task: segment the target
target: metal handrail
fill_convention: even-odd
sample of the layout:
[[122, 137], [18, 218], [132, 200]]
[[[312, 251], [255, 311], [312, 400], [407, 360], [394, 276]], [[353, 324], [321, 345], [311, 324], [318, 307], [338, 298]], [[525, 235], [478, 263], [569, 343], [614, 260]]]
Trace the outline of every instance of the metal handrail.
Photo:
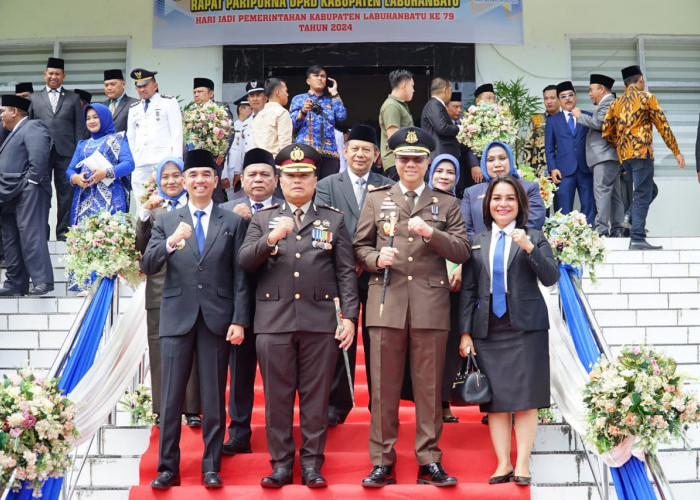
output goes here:
[[[594, 339], [602, 354], [608, 359], [612, 359], [611, 350], [596, 320], [591, 307], [587, 300], [578, 276], [573, 273], [572, 281], [578, 298], [583, 308], [588, 320]], [[675, 498], [665, 474], [656, 454], [648, 452], [645, 455], [647, 465], [661, 500], [674, 500]], [[595, 481], [602, 499], [607, 500], [609, 497], [607, 482], [609, 467], [598, 458], [599, 469], [601, 465], [604, 470], [605, 488], [601, 488], [599, 483], [590, 457], [590, 453], [586, 452], [586, 456], [588, 460]]]

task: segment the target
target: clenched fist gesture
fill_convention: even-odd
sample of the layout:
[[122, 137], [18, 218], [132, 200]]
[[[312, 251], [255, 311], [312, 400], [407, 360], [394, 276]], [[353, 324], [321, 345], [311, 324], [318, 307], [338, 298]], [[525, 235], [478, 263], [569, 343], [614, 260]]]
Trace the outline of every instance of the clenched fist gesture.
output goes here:
[[180, 242], [189, 238], [192, 234], [192, 226], [184, 222], [180, 222], [174, 233], [169, 237], [167, 241], [169, 246], [173, 248], [177, 247]]

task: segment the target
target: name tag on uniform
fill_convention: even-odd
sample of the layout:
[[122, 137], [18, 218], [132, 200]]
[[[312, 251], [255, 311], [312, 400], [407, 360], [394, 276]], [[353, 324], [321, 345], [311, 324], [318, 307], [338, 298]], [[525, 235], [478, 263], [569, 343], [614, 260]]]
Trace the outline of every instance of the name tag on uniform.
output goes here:
[[472, 246], [471, 249], [472, 250], [476, 250], [481, 248], [481, 245], [474, 245], [476, 246]]
[[477, 199], [481, 199], [485, 198], [485, 194], [481, 194], [483, 195], [479, 195], [478, 194]]

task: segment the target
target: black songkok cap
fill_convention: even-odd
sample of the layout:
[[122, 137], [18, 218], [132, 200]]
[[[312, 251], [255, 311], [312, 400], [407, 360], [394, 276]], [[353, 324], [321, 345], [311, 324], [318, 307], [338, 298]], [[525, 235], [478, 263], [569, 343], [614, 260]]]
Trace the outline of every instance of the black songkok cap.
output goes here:
[[609, 90], [613, 87], [615, 80], [612, 78], [605, 75], [599, 74], [590, 74], [590, 84], [597, 84], [602, 85]]
[[194, 77], [193, 89], [195, 89], [201, 87], [205, 87], [213, 91], [214, 89], [214, 82], [211, 80], [207, 78], [200, 78], [196, 77], [195, 79]]
[[272, 154], [268, 151], [261, 148], [253, 148], [245, 153], [244, 157], [243, 166], [243, 171], [248, 165], [259, 164], [266, 164], [276, 168], [276, 165]]
[[635, 76], [643, 74], [640, 67], [637, 65], [633, 65], [622, 69], [621, 72], [623, 80], [629, 77]]
[[1, 106], [13, 107], [17, 108], [23, 111], [28, 111], [30, 106], [31, 102], [30, 100], [22, 97], [11, 94], [1, 95]]
[[75, 89], [74, 92], [79, 95], [80, 99], [86, 103], [90, 104], [91, 103], [92, 95], [91, 93], [81, 89]]
[[190, 168], [208, 167], [216, 170], [217, 169], [214, 157], [211, 152], [201, 149], [196, 149], [185, 152], [183, 172]]
[[20, 82], [15, 85], [15, 93], [17, 94], [27, 92], [33, 93], [34, 91], [32, 82]]
[[564, 81], [557, 84], [556, 88], [557, 92], [557, 96], [561, 93], [567, 91], [573, 91], [575, 94], [575, 90], [573, 85], [571, 81]]
[[104, 81], [111, 80], [124, 80], [124, 78], [123, 73], [121, 69], [110, 69], [104, 71]]
[[450, 100], [450, 102], [461, 102], [462, 100], [462, 92], [460, 91], [453, 91]]
[[253, 81], [249, 81], [246, 85], [246, 93], [249, 94], [259, 92], [263, 92], [265, 91], [264, 86], [264, 82], [255, 80]]
[[56, 58], [50, 57], [48, 59], [46, 68], [52, 68], [64, 70], [64, 60], [60, 58]]
[[411, 156], [429, 156], [431, 152], [435, 149], [435, 142], [431, 135], [422, 129], [415, 127], [406, 127], [398, 130], [388, 139], [388, 147], [398, 156], [402, 155]]
[[367, 125], [361, 124], [355, 124], [351, 129], [348, 137], [347, 142], [354, 140], [358, 140], [372, 143], [376, 146], [378, 146], [377, 136], [375, 129]]
[[476, 88], [476, 89], [474, 93], [475, 98], [479, 96], [481, 94], [485, 92], [490, 92], [495, 93], [494, 86], [490, 83], [486, 83]]

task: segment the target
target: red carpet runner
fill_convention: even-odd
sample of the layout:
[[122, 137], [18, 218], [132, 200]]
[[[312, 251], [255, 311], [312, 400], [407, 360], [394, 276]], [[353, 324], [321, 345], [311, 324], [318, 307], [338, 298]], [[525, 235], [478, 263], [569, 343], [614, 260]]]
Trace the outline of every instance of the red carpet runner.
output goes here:
[[[171, 499], [176, 500], [223, 499], [274, 499], [278, 500], [333, 499], [405, 499], [418, 497], [422, 500], [443, 499], [529, 500], [530, 490], [513, 484], [490, 485], [486, 482], [495, 469], [496, 461], [492, 451], [487, 426], [480, 423], [481, 415], [476, 408], [454, 408], [453, 413], [461, 419], [457, 424], [445, 424], [440, 444], [444, 454], [442, 463], [448, 472], [457, 477], [459, 484], [454, 488], [441, 488], [416, 484], [417, 467], [413, 450], [415, 430], [415, 415], [412, 403], [403, 401], [400, 410], [400, 428], [398, 444], [397, 483], [377, 490], [368, 490], [361, 487], [360, 482], [371, 469], [368, 451], [369, 415], [367, 408], [368, 397], [361, 339], [358, 353], [355, 393], [357, 407], [352, 411], [344, 424], [329, 429], [326, 450], [326, 462], [321, 471], [329, 483], [329, 488], [313, 490], [301, 485], [298, 453], [294, 471], [294, 483], [277, 490], [270, 490], [260, 487], [260, 479], [271, 472], [265, 436], [264, 401], [261, 378], [257, 376], [253, 420], [252, 453], [223, 458], [221, 474], [225, 487], [220, 490], [207, 490], [200, 485], [201, 477], [200, 466], [203, 447], [200, 431], [183, 426], [181, 444], [181, 470], [182, 486], [165, 491], [153, 491], [148, 484], [157, 475], [158, 431], [154, 426], [149, 447], [140, 462], [140, 485], [131, 489], [129, 500]], [[299, 445], [298, 413], [295, 412], [294, 441]]]

